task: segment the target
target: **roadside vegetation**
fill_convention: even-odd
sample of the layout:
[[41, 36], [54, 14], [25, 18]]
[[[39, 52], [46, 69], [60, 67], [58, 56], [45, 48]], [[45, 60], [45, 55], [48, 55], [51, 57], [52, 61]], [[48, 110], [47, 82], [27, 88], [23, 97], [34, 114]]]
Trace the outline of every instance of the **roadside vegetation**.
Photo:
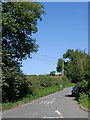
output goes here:
[[[24, 104], [27, 102], [31, 102], [31, 101], [36, 99], [50, 94], [55, 92], [63, 90], [63, 88], [68, 87], [75, 86], [75, 84], [70, 82], [67, 78], [66, 76], [53, 77], [41, 75], [37, 76], [33, 76], [27, 75], [24, 77], [26, 78], [27, 92], [26, 96], [25, 96], [20, 99], [17, 100], [19, 101], [11, 102], [2, 103], [2, 110], [11, 109], [9, 108], [15, 107], [19, 105]], [[63, 87], [59, 85], [63, 85], [65, 87]]]
[[83, 93], [79, 93], [79, 97], [80, 96], [78, 100], [78, 102], [82, 104], [83, 107], [90, 110], [90, 101], [87, 94]]
[[90, 110], [90, 98], [89, 100], [90, 97], [89, 88], [88, 84], [89, 85], [88, 81], [84, 80], [83, 81], [79, 83], [82, 83], [76, 87], [76, 100], [77, 100], [79, 104], [80, 102], [82, 106], [87, 109]]
[[[76, 83], [81, 83], [77, 85], [76, 90], [76, 94], [75, 96], [77, 101], [82, 104], [82, 106], [88, 109], [90, 109], [90, 103], [89, 105], [90, 101], [90, 57], [85, 51], [84, 49], [84, 51], [78, 50], [68, 49], [66, 53], [64, 54], [63, 55], [63, 59], [59, 58], [61, 59], [58, 59], [57, 67], [57, 71], [60, 72], [62, 72], [64, 68], [64, 75], [67, 76], [68, 79], [72, 82], [78, 84]], [[63, 65], [64, 63], [64, 67]]]

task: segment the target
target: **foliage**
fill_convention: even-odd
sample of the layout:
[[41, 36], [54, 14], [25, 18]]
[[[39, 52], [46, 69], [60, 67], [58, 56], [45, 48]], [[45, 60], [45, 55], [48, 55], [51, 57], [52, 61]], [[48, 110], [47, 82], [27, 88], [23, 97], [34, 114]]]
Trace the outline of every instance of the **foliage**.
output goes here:
[[[15, 106], [20, 105], [29, 101], [32, 101], [34, 99], [50, 94], [55, 92], [58, 91], [62, 90], [63, 88], [59, 86], [62, 84], [65, 86], [63, 87], [70, 87], [74, 85], [75, 84], [73, 84], [67, 79], [68, 78], [64, 76], [62, 77], [53, 77], [41, 75], [39, 76], [25, 75], [26, 81], [25, 79], [26, 83], [27, 87], [28, 85], [28, 95], [27, 93], [25, 97], [24, 95], [22, 99], [21, 97], [17, 100], [19, 101], [14, 102], [16, 101], [12, 102], [14, 103], [10, 102], [4, 103], [2, 104], [2, 108], [3, 110], [11, 108]], [[45, 86], [41, 86], [43, 85], [39, 83], [43, 83], [43, 81]], [[50, 84], [51, 82], [51, 86]], [[25, 92], [24, 90], [23, 92]]]
[[83, 75], [84, 73], [84, 79], [88, 81], [88, 89], [90, 89], [90, 58], [89, 54], [86, 58], [86, 60], [84, 66], [84, 70]]
[[62, 65], [63, 61], [64, 63], [63, 59], [58, 59], [57, 67], [56, 68], [57, 72], [62, 72], [63, 63]]
[[78, 100], [80, 96], [80, 93], [83, 93], [87, 95], [89, 94], [88, 83], [88, 81], [84, 80], [83, 79], [81, 83], [77, 85], [76, 90], [76, 99]]
[[[69, 79], [73, 82], [75, 83], [79, 81], [83, 81], [81, 80], [85, 79], [85, 73], [86, 75], [85, 70], [85, 66], [87, 58], [88, 55], [85, 53], [85, 50], [84, 52], [79, 50], [75, 50], [75, 51], [70, 49], [69, 48], [65, 54], [63, 54], [64, 64], [64, 72], [65, 74], [68, 78]], [[59, 60], [57, 65], [58, 71], [62, 71], [61, 66], [62, 68], [62, 63], [61, 59], [59, 63]], [[60, 62], [60, 66], [59, 64]]]
[[65, 86], [67, 84], [71, 84], [71, 83], [68, 79], [68, 78], [64, 76], [63, 77], [59, 76], [61, 77], [52, 77], [45, 75], [47, 76], [42, 75], [38, 76], [34, 76], [26, 75], [26, 82], [29, 88], [29, 93], [32, 93], [33, 90], [33, 94], [37, 94], [38, 90], [43, 89], [50, 87], [56, 86], [60, 86], [61, 84]]
[[90, 101], [88, 95], [83, 92], [84, 93], [80, 93], [79, 96], [80, 96], [78, 102], [82, 104], [83, 107], [90, 110]]
[[23, 97], [31, 90], [31, 94], [33, 94], [32, 92], [35, 88], [35, 86], [30, 88], [26, 83], [26, 79], [21, 70], [20, 69], [22, 60], [28, 58], [26, 57], [31, 57], [31, 55], [33, 52], [37, 52], [38, 48], [38, 45], [36, 44], [36, 40], [31, 36], [38, 31], [37, 28], [37, 22], [42, 19], [41, 15], [44, 14], [45, 14], [44, 7], [41, 3], [29, 2], [4, 2], [6, 3], [2, 3], [2, 40], [1, 38], [2, 44], [2, 64], [3, 62], [2, 71], [3, 76], [2, 79], [2, 102], [13, 102]]
[[80, 95], [78, 96], [80, 96], [78, 101], [80, 102], [78, 103], [82, 103], [83, 99], [86, 100], [84, 99], [88, 100], [88, 95], [83, 92], [78, 94]]
[[44, 14], [45, 14], [44, 7], [41, 3], [28, 2], [7, 2], [2, 4], [2, 36], [2, 47], [5, 48], [10, 56], [15, 59], [16, 57], [19, 60], [21, 60], [31, 56], [30, 54], [37, 51], [38, 45], [34, 42], [36, 41], [33, 37], [32, 39], [32, 34], [37, 32], [37, 23], [38, 19], [42, 20], [41, 15]]
[[50, 76], [55, 76], [55, 71], [51, 71], [50, 74]]
[[29, 94], [16, 102], [12, 103], [13, 102], [3, 103], [2, 106], [2, 110], [9, 109], [16, 106], [23, 104], [29, 101], [32, 101], [34, 99], [45, 96], [58, 91], [62, 90], [63, 89], [59, 86], [55, 86], [53, 87], [49, 87], [42, 89], [38, 90], [38, 93], [35, 95], [33, 95]]
[[5, 60], [4, 64], [5, 63], [3, 67], [2, 68], [2, 84], [3, 82], [2, 87], [2, 102], [8, 102], [13, 101], [11, 102], [16, 101], [19, 99], [19, 98], [24, 96], [27, 92], [28, 87], [27, 86], [25, 82], [25, 78], [20, 69], [20, 64], [17, 62], [13, 60], [8, 56], [6, 55], [8, 54], [3, 54], [3, 57], [1, 57]]
[[51, 87], [52, 85], [52, 78], [47, 76], [39, 75], [41, 76], [33, 76], [27, 75], [26, 77], [27, 81], [26, 79], [28, 85], [31, 89], [32, 86], [34, 88], [35, 87], [34, 91], [35, 89], [37, 92], [37, 89], [41, 89], [47, 87]]
[[52, 86], [54, 87], [49, 87], [42, 89], [38, 91], [37, 96], [40, 97], [51, 94], [52, 93], [62, 90], [62, 87], [58, 86]]
[[[90, 57], [89, 55], [85, 53], [85, 49], [84, 51], [78, 50], [68, 49], [66, 53], [64, 55], [63, 53], [64, 65], [64, 73], [70, 81], [74, 83], [78, 83], [78, 82], [81, 84], [77, 84], [75, 94], [76, 92], [75, 96], [76, 94], [76, 100], [80, 101], [78, 102], [83, 104], [82, 105], [86, 108], [88, 108], [88, 100], [87, 96], [89, 96], [90, 98], [89, 88], [90, 90]], [[62, 71], [62, 63], [61, 59], [58, 59], [57, 67], [57, 71], [60, 72]]]

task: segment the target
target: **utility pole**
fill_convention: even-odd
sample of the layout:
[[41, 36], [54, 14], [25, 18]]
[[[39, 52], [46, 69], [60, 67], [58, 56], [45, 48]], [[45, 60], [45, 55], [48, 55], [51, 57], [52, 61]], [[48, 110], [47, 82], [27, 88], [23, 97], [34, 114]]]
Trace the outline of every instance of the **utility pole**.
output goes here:
[[62, 76], [64, 76], [64, 60], [62, 58]]

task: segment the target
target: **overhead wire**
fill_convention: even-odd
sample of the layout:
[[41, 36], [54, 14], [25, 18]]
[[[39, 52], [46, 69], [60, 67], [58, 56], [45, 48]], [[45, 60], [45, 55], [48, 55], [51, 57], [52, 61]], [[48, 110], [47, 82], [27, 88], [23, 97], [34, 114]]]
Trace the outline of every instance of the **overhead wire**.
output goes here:
[[39, 60], [43, 62], [45, 61], [46, 62], [56, 62], [58, 59], [55, 57], [44, 55], [38, 54], [36, 55], [35, 53], [33, 57], [32, 55], [32, 59], [34, 59], [35, 61], [35, 59]]

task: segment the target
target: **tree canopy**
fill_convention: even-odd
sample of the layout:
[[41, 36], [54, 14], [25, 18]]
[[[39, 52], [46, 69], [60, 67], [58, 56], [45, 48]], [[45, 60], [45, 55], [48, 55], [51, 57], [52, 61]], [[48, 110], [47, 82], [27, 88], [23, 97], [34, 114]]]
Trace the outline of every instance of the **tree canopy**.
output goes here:
[[[81, 80], [85, 79], [86, 74], [88, 74], [87, 64], [88, 66], [87, 62], [88, 62], [87, 56], [88, 56], [85, 52], [85, 51], [78, 50], [68, 49], [66, 53], [64, 55], [63, 53], [64, 65], [64, 73], [72, 82], [83, 81]], [[63, 63], [62, 65], [62, 59], [58, 59], [57, 67], [57, 71], [60, 72], [62, 71], [62, 67]]]
[[63, 59], [58, 59], [57, 67], [56, 68], [57, 72], [62, 72], [63, 63]]
[[21, 61], [27, 58], [27, 57], [31, 57], [31, 55], [33, 52], [37, 52], [39, 46], [36, 44], [36, 40], [37, 39], [33, 38], [33, 34], [37, 32], [38, 31], [37, 26], [37, 24], [38, 20], [42, 20], [41, 14], [45, 14], [44, 7], [41, 3], [29, 2], [5, 2], [7, 3], [2, 3], [2, 43], [2, 60], [3, 64], [2, 69], [2, 91], [2, 102], [13, 102], [23, 97], [28, 93], [28, 88], [27, 86], [25, 77], [20, 69], [21, 65]]
[[55, 76], [55, 72], [57, 71], [51, 71], [50, 74], [50, 76]]
[[42, 19], [41, 15], [44, 14], [45, 14], [44, 7], [41, 3], [29, 2], [7, 2], [2, 4], [2, 48], [6, 50], [11, 57], [12, 58], [16, 59], [16, 58], [21, 61], [21, 60], [31, 56], [30, 54], [34, 52], [37, 52], [39, 46], [36, 44], [36, 40], [31, 36], [38, 31], [37, 28], [37, 21]]

